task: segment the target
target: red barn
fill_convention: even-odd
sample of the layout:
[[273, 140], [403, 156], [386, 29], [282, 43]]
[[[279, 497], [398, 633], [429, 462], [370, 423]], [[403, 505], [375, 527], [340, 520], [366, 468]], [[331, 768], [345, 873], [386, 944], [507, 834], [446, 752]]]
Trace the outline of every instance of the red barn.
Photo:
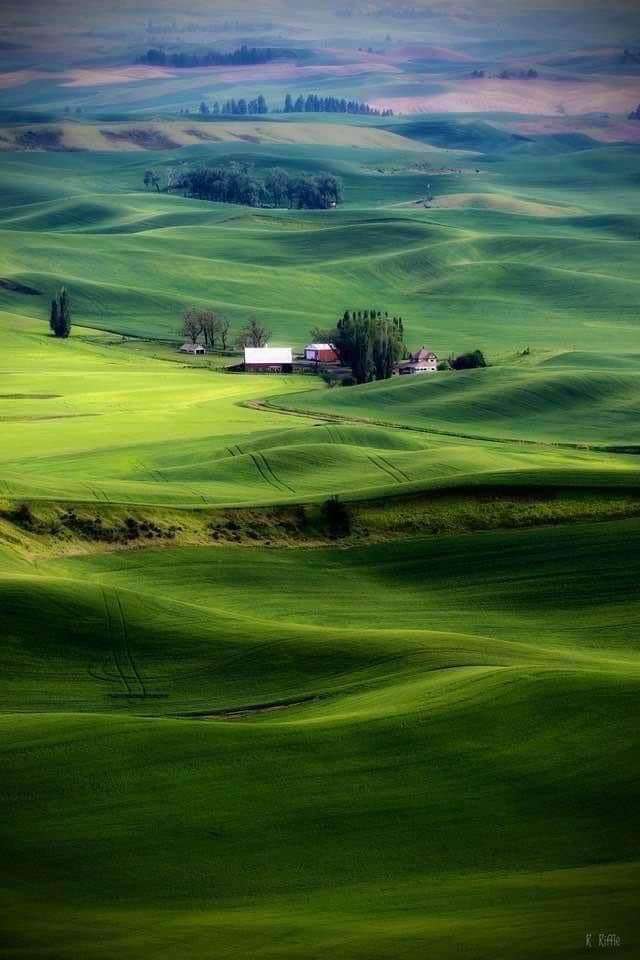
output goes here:
[[306, 346], [304, 353], [305, 360], [312, 361], [319, 363], [337, 363], [339, 358], [333, 345], [326, 343], [313, 343]]

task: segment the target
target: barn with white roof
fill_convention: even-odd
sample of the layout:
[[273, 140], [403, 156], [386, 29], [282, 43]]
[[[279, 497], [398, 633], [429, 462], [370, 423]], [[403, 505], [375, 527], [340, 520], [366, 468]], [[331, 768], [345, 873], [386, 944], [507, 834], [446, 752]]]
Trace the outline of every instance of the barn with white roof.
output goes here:
[[244, 347], [244, 371], [254, 373], [276, 373], [291, 372], [293, 362], [292, 349], [288, 347]]

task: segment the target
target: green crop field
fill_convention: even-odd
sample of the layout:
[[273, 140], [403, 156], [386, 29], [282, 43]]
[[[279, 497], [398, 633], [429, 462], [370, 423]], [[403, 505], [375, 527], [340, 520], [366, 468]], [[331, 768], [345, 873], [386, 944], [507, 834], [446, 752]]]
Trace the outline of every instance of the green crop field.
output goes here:
[[[516, 140], [502, 123], [407, 117], [383, 121], [275, 123], [265, 132], [163, 150], [98, 150], [87, 120], [82, 150], [18, 151], [10, 121], [0, 131], [0, 720], [2, 732], [2, 956], [10, 960], [240, 960], [514, 958], [583, 958], [587, 934], [615, 933], [629, 959], [638, 954], [638, 766], [640, 486], [640, 390], [637, 147], [549, 135]], [[431, 346], [442, 357], [475, 347], [486, 352], [488, 368], [328, 389], [317, 376], [230, 373], [231, 356], [184, 357], [177, 353], [183, 311], [191, 306], [213, 308], [231, 319], [233, 333], [254, 314], [273, 331], [272, 343], [301, 349], [315, 326], [330, 328], [345, 309], [379, 308], [402, 314], [409, 347]], [[143, 172], [186, 160], [233, 161], [263, 170], [328, 171], [343, 179], [346, 203], [328, 211], [256, 209], [143, 191]], [[48, 334], [49, 299], [64, 284], [71, 298], [74, 328], [68, 341]], [[174, 78], [130, 98], [143, 110], [187, 95]], [[350, 527], [336, 532], [328, 518], [337, 496]]]

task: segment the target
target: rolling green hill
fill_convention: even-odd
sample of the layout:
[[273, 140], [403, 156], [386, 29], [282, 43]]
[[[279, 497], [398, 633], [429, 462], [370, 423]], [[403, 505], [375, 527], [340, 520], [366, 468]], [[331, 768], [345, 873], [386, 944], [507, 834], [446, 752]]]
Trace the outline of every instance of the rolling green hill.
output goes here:
[[[77, 323], [137, 335], [174, 336], [183, 310], [192, 303], [216, 307], [239, 325], [252, 311], [268, 322], [277, 340], [303, 345], [312, 326], [329, 326], [345, 309], [373, 304], [403, 314], [412, 346], [425, 338], [440, 353], [478, 346], [498, 354], [526, 346], [609, 351], [612, 335], [620, 352], [636, 350], [637, 306], [637, 218], [633, 212], [637, 151], [630, 147], [557, 148], [552, 153], [505, 151], [491, 139], [481, 143], [487, 154], [422, 148], [407, 153], [400, 137], [388, 148], [288, 144], [215, 143], [173, 151], [111, 155], [104, 153], [4, 153], [0, 170], [0, 278], [38, 290], [32, 297], [0, 288], [0, 306], [12, 312], [43, 318], [48, 296], [63, 282], [73, 293]], [[188, 159], [248, 161], [259, 170], [279, 165], [291, 171], [328, 170], [344, 179], [346, 204], [337, 210], [322, 212], [254, 210], [141, 192], [144, 170]], [[431, 191], [435, 207], [426, 209], [422, 200]], [[417, 137], [425, 125], [416, 121]]]
[[638, 449], [640, 441], [638, 418], [640, 411], [640, 361], [637, 355], [620, 356], [571, 352], [548, 357], [535, 364], [508, 365], [461, 372], [441, 372], [432, 376], [398, 378], [353, 389], [314, 392], [271, 400], [269, 405], [317, 414], [395, 425], [419, 431], [451, 434], [458, 436], [624, 449]]
[[[339, 941], [344, 957], [456, 956], [461, 948], [477, 959], [496, 951], [539, 957], [549, 936], [566, 956], [578, 956], [593, 917], [633, 938], [637, 871], [630, 841], [637, 829], [633, 737], [639, 680], [633, 594], [639, 527], [628, 524], [408, 543], [391, 550], [244, 552], [220, 549], [136, 554], [41, 564], [32, 574], [1, 577], [6, 624], [3, 706], [20, 712], [3, 718], [5, 792], [13, 818], [2, 829], [13, 881], [2, 897], [9, 917], [36, 916], [25, 937], [10, 918], [9, 935], [34, 952], [58, 943], [69, 956], [169, 956], [176, 942], [192, 957], [209, 956], [212, 939], [220, 956], [301, 957]], [[202, 710], [209, 718], [176, 719], [175, 711]], [[521, 926], [534, 929], [522, 949]]]

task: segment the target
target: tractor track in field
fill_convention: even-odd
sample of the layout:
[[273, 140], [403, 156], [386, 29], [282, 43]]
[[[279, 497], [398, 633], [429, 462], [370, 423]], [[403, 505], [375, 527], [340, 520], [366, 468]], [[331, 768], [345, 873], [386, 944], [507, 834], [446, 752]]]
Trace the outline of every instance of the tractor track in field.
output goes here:
[[286, 482], [280, 479], [266, 457], [267, 456], [263, 453], [258, 454], [270, 476], [272, 476], [275, 481], [290, 492], [292, 493], [296, 493], [295, 489]]
[[373, 465], [377, 467], [398, 483], [406, 482], [406, 477], [397, 470], [380, 455], [369, 454], [368, 458]]
[[105, 607], [106, 623], [108, 634], [112, 642], [112, 654], [114, 663], [119, 677], [127, 693], [131, 694], [131, 686], [122, 668], [119, 657], [118, 649], [114, 639], [114, 632], [109, 600], [106, 589], [102, 587], [102, 593]]
[[384, 463], [388, 465], [390, 469], [394, 470], [403, 480], [405, 482], [412, 482], [412, 478], [408, 476], [405, 471], [396, 465], [391, 463], [388, 458], [383, 456], [382, 454], [378, 454], [379, 459]]
[[[108, 682], [120, 680], [124, 688], [123, 696], [145, 699], [148, 695], [145, 683], [132, 655], [129, 638], [127, 624], [118, 590], [109, 591], [103, 587], [102, 593], [105, 609], [105, 616], [107, 629], [112, 645], [112, 658], [118, 675], [110, 678], [105, 664], [102, 669], [104, 674], [100, 677], [95, 670], [89, 669], [90, 675], [97, 679]], [[119, 633], [119, 642], [115, 635]], [[111, 694], [115, 696], [120, 694]]]
[[145, 684], [133, 657], [131, 651], [127, 625], [123, 610], [119, 593], [116, 590], [115, 595], [119, 615], [124, 646], [125, 655], [131, 667], [133, 673], [140, 688], [143, 697], [147, 696]]
[[295, 493], [294, 489], [289, 487], [277, 477], [262, 454], [258, 453], [248, 453], [259, 474], [265, 482], [271, 486], [279, 492], [288, 492]]

